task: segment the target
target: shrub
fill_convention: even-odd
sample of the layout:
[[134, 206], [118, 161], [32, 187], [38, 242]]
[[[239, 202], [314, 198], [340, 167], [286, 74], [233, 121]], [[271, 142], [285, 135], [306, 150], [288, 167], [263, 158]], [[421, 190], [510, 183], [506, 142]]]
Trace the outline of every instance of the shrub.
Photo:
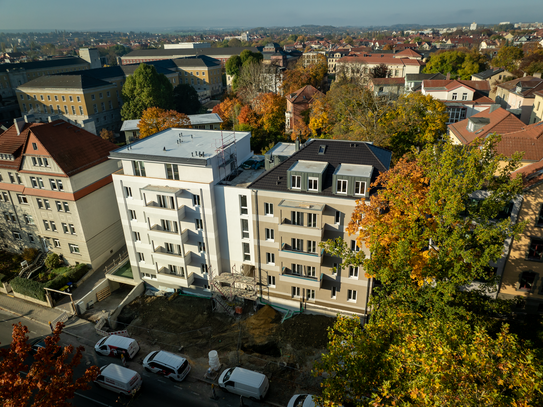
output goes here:
[[47, 255], [47, 256], [45, 260], [45, 264], [48, 269], [51, 270], [57, 268], [62, 265], [62, 262], [58, 254], [52, 252]]
[[3, 282], [6, 278], [6, 276], [5, 275], [0, 273], [0, 287], [3, 287], [4, 286]]
[[81, 264], [71, 267], [62, 267], [51, 271], [50, 276], [57, 276], [45, 284], [45, 287], [55, 289], [59, 289], [65, 286], [69, 282], [75, 283], [86, 273], [88, 268], [86, 264]]
[[17, 276], [11, 280], [10, 284], [13, 290], [18, 293], [30, 297], [37, 299], [41, 301], [46, 301], [44, 288], [45, 284], [35, 281], [22, 278]]
[[23, 259], [30, 263], [35, 259], [38, 254], [38, 249], [34, 248], [25, 248], [22, 255]]

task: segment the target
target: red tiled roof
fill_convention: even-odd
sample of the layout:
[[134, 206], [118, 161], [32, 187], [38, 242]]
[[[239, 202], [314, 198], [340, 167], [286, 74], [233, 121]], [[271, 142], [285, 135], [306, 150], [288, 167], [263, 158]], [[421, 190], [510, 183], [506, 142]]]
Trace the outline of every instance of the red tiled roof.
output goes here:
[[[302, 101], [309, 103], [313, 99], [314, 95], [318, 93], [323, 93], [311, 85], [307, 85], [302, 88], [290, 94], [285, 97], [292, 103], [296, 103]], [[305, 100], [304, 98], [305, 95]]]
[[402, 65], [417, 65], [421, 66], [425, 64], [420, 61], [415, 59], [403, 58], [394, 58], [391, 53], [391, 56], [382, 57], [374, 56], [366, 56], [368, 57], [360, 56], [346, 56], [338, 60], [339, 63], [354, 63], [373, 64]]
[[401, 77], [402, 78], [374, 78], [371, 80], [374, 85], [403, 85], [405, 82], [405, 78]]
[[534, 92], [543, 90], [543, 79], [530, 76], [524, 77], [505, 82], [497, 85], [499, 87], [510, 91], [514, 90], [519, 82], [523, 83], [522, 84], [522, 88], [526, 90], [520, 93], [525, 97], [531, 96]]
[[[406, 49], [398, 53], [394, 54], [395, 57], [403, 56], [406, 57], [414, 56], [415, 57], [421, 57], [423, 56], [419, 53], [410, 48], [406, 48]], [[399, 45], [396, 46], [399, 47]]]
[[445, 89], [449, 91], [457, 88], [463, 86], [467, 87], [473, 90], [490, 91], [490, 86], [489, 82], [485, 81], [458, 80], [423, 80], [424, 88], [441, 88]]
[[539, 161], [521, 168], [515, 171], [511, 175], [511, 177], [514, 178], [519, 175], [522, 176], [524, 185], [525, 188], [529, 188], [533, 186], [543, 180], [543, 161]]

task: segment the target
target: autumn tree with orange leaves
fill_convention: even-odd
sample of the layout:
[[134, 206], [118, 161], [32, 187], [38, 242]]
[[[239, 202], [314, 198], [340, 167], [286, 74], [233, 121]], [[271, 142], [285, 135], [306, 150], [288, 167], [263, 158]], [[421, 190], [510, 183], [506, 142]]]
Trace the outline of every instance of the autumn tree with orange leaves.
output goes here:
[[343, 258], [341, 268], [360, 264], [366, 278], [376, 282], [370, 302], [371, 316], [362, 330], [360, 319], [340, 318], [329, 332], [328, 352], [315, 367], [314, 374], [326, 374], [323, 384], [324, 405], [351, 403], [356, 406], [427, 405], [465, 406], [470, 405], [520, 406], [541, 405], [543, 401], [543, 369], [537, 353], [510, 331], [508, 325], [493, 315], [511, 315], [514, 301], [495, 299], [496, 281], [493, 268], [489, 267], [503, 257], [505, 240], [519, 236], [525, 223], [512, 221], [510, 211], [522, 190], [522, 178], [512, 178], [511, 173], [519, 166], [521, 153], [509, 158], [495, 153], [499, 137], [490, 136], [473, 146], [455, 146], [447, 142], [432, 145], [401, 159], [393, 169], [378, 175], [370, 199], [358, 201], [347, 229], [362, 250], [353, 253], [342, 239], [327, 242], [325, 248], [330, 254]]
[[[69, 401], [77, 390], [86, 390], [90, 388], [89, 383], [96, 379], [99, 374], [99, 368], [91, 365], [80, 378], [75, 378], [74, 369], [80, 364], [84, 347], [75, 348], [75, 354], [71, 356], [74, 350], [72, 345], [62, 348], [58, 345], [63, 327], [63, 323], [57, 323], [52, 335], [45, 338], [46, 347], [38, 350], [34, 357], [34, 362], [30, 365], [24, 364], [31, 349], [28, 339], [28, 328], [20, 323], [13, 325], [12, 343], [9, 348], [0, 349], [0, 398], [4, 407], [43, 407], [54, 406], [58, 407], [71, 406]], [[63, 351], [60, 355], [56, 356], [59, 350]]]
[[306, 85], [311, 85], [318, 89], [321, 88], [328, 71], [327, 58], [323, 55], [318, 55], [317, 62], [308, 66], [304, 67], [302, 61], [297, 62], [296, 68], [285, 71], [283, 80], [282, 89], [284, 95], [287, 95], [296, 91]]
[[138, 124], [138, 128], [140, 129], [140, 138], [144, 138], [161, 131], [171, 128], [186, 128], [190, 126], [191, 122], [187, 115], [178, 112], [174, 110], [166, 110], [154, 107], [145, 109]]

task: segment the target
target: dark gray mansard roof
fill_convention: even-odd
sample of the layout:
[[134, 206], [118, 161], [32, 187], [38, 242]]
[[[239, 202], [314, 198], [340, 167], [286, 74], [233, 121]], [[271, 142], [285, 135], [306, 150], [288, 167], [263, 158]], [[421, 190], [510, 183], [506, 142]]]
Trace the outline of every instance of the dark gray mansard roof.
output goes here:
[[[307, 142], [304, 147], [280, 164], [263, 174], [247, 187], [249, 188], [285, 192], [289, 192], [287, 185], [287, 170], [295, 163], [300, 160], [325, 162], [329, 164], [324, 173], [322, 191], [319, 195], [339, 197], [333, 191], [333, 173], [340, 164], [347, 164], [370, 165], [374, 167], [371, 183], [374, 182], [378, 175], [390, 169], [391, 151], [360, 141], [317, 139], [312, 139]], [[314, 192], [297, 191], [296, 194], [305, 194], [315, 196]], [[319, 154], [320, 146], [326, 146], [325, 154]]]

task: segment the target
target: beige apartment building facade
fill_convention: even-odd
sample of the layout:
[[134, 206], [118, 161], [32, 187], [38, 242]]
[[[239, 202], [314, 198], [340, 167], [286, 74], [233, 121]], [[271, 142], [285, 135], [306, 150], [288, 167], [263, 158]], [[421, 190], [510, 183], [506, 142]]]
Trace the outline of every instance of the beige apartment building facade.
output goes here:
[[46, 252], [51, 251], [63, 256], [69, 264], [84, 263], [97, 267], [104, 263], [111, 254], [123, 246], [122, 229], [113, 191], [112, 174], [117, 168], [114, 162], [108, 161], [108, 153], [117, 146], [62, 120], [45, 123], [26, 123], [23, 119], [18, 121], [0, 136], [0, 207], [3, 215], [0, 220], [1, 242], [6, 250], [20, 251], [27, 247], [33, 247]]

